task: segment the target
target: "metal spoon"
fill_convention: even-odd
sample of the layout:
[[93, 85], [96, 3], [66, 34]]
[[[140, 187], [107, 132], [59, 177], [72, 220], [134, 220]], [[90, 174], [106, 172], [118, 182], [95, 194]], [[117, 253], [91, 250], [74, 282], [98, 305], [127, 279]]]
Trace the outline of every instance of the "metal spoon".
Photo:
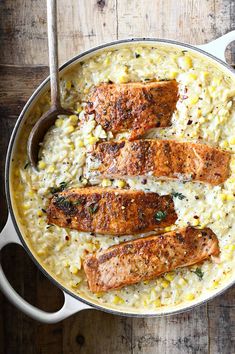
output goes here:
[[28, 157], [30, 162], [35, 169], [37, 169], [38, 156], [39, 148], [39, 144], [43, 139], [45, 135], [48, 130], [54, 123], [58, 115], [63, 114], [72, 114], [73, 112], [62, 108], [60, 100], [59, 78], [58, 61], [58, 52], [57, 29], [57, 0], [47, 0], [47, 7], [48, 39], [49, 57], [50, 77], [51, 99], [51, 106], [49, 110], [42, 115], [38, 121], [37, 121], [29, 135], [27, 147]]

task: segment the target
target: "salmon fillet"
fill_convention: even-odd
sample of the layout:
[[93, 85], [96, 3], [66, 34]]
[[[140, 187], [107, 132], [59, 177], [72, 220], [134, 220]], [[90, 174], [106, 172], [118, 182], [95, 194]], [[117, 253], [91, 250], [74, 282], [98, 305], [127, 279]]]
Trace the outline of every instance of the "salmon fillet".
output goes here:
[[230, 153], [204, 144], [185, 142], [179, 142], [172, 140], [161, 140], [149, 139], [147, 140], [108, 142], [98, 144], [91, 156], [91, 159], [100, 163], [98, 171], [102, 176], [113, 178], [120, 178], [131, 176], [154, 176], [160, 179], [176, 179], [197, 181], [214, 185], [222, 184], [228, 178], [229, 174]]
[[160, 196], [155, 193], [145, 193], [142, 191], [137, 191], [107, 188], [92, 187], [86, 188], [72, 189], [59, 193], [53, 197], [47, 210], [48, 223], [81, 231], [90, 232], [95, 232], [101, 234], [121, 235], [141, 233], [168, 226], [173, 224], [177, 218], [174, 208], [174, 204], [171, 196]]
[[202, 230], [189, 227], [178, 231], [174, 231], [160, 235], [141, 238], [113, 246], [95, 255], [90, 255], [86, 257], [83, 264], [89, 287], [92, 292], [100, 292], [120, 288], [126, 285], [134, 284], [144, 280], [152, 279], [166, 272], [168, 272], [180, 267], [186, 267], [201, 262], [206, 259], [211, 255], [218, 256], [220, 251], [217, 237], [208, 227]]
[[145, 83], [140, 82], [123, 84], [113, 84], [103, 83], [98, 86], [93, 87], [90, 93], [86, 110], [88, 114], [95, 113], [95, 119], [105, 130], [117, 133], [130, 130], [131, 134], [130, 139], [134, 139], [139, 137], [145, 133], [151, 128], [160, 127], [167, 127], [171, 125], [171, 117], [176, 108], [176, 104], [178, 99], [178, 85], [176, 80]]

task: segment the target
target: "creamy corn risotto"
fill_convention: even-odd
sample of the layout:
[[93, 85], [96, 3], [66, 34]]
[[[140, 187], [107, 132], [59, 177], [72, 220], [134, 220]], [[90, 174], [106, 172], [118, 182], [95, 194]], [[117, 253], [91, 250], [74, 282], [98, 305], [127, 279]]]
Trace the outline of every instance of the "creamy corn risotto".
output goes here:
[[[180, 141], [201, 141], [234, 152], [235, 148], [235, 105], [234, 100], [235, 82], [210, 61], [201, 56], [190, 51], [182, 51], [178, 48], [159, 45], [152, 47], [133, 44], [114, 50], [106, 50], [99, 54], [76, 65], [73, 70], [62, 77], [60, 86], [63, 106], [74, 109], [76, 114], [69, 116], [59, 116], [54, 125], [46, 135], [40, 149], [39, 172], [35, 172], [28, 163], [26, 145], [29, 127], [20, 141], [18, 152], [13, 161], [12, 184], [13, 193], [19, 216], [19, 221], [24, 230], [25, 239], [36, 257], [52, 276], [73, 292], [102, 305], [118, 309], [122, 308], [132, 311], [156, 311], [160, 308], [200, 299], [206, 292], [210, 292], [222, 286], [232, 275], [235, 262], [235, 225], [234, 220], [235, 198], [235, 159], [233, 153], [231, 160], [231, 174], [228, 180], [222, 185], [214, 187], [198, 183], [177, 181], [159, 181], [153, 178], [130, 178], [122, 180], [99, 179], [89, 161], [89, 152], [97, 142], [125, 138], [128, 134], [120, 134], [115, 137], [96, 124], [93, 114], [84, 121], [84, 107], [90, 87], [105, 82], [123, 83], [137, 81], [177, 79], [180, 96], [173, 118], [173, 125], [168, 128], [152, 130], [144, 137], [176, 139]], [[216, 234], [219, 240], [221, 254], [219, 259], [212, 259], [195, 266], [179, 269], [152, 280], [105, 293], [92, 294], [88, 288], [82, 265], [85, 255], [136, 237], [132, 235], [117, 237], [80, 232], [47, 224], [45, 211], [51, 197], [52, 188], [67, 187], [83, 187], [91, 184], [105, 187], [128, 188], [173, 195], [175, 207], [178, 217], [176, 224], [166, 228], [165, 231], [189, 225], [201, 228], [210, 227]], [[34, 123], [49, 106], [50, 101], [48, 92], [39, 100], [30, 117], [30, 124]]]

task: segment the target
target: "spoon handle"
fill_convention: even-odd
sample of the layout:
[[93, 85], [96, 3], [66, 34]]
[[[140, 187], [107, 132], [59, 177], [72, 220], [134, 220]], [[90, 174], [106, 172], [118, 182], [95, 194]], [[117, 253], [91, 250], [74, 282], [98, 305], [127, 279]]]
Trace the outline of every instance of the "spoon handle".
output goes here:
[[47, 15], [48, 37], [49, 59], [50, 75], [51, 97], [51, 106], [56, 109], [60, 108], [60, 97], [59, 82], [58, 59], [58, 51], [57, 28], [57, 0], [47, 0]]

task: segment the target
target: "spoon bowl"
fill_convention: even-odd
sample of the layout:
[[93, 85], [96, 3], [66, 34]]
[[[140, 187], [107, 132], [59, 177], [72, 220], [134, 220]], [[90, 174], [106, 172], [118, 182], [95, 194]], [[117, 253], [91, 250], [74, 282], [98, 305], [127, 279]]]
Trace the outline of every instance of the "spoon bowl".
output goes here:
[[48, 111], [43, 114], [33, 127], [31, 131], [28, 139], [27, 148], [28, 157], [31, 164], [37, 170], [38, 155], [40, 147], [40, 143], [42, 142], [44, 137], [46, 133], [49, 129], [55, 122], [59, 114], [60, 115], [69, 115], [74, 114], [74, 112], [69, 110], [64, 109], [61, 107], [51, 107]]
[[29, 136], [27, 146], [27, 151], [29, 160], [32, 166], [37, 170], [38, 155], [40, 144], [49, 128], [54, 124], [56, 119], [58, 115], [70, 115], [75, 113], [67, 109], [62, 108], [60, 100], [59, 78], [58, 57], [58, 50], [57, 27], [57, 4], [56, 0], [47, 0], [47, 15], [48, 37], [49, 60], [50, 74], [51, 100], [51, 108], [41, 116], [32, 129]]

